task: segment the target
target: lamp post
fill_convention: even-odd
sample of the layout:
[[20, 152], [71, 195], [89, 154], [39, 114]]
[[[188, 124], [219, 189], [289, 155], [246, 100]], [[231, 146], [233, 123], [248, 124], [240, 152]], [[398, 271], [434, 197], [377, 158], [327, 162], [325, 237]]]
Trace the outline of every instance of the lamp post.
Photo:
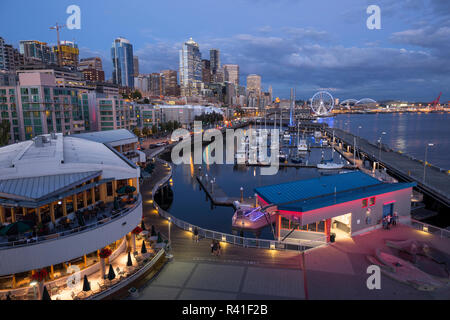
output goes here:
[[425, 183], [426, 173], [427, 156], [427, 153], [428, 147], [431, 147], [435, 145], [431, 143], [428, 143], [425, 148], [425, 152], [424, 167], [423, 179], [423, 183]]
[[169, 247], [171, 244], [171, 217], [169, 217], [168, 220], [169, 221], [168, 226], [168, 233]]
[[241, 204], [243, 201], [243, 194], [244, 188], [242, 187], [240, 188], [241, 196]]
[[387, 132], [382, 132], [382, 133], [378, 141], [379, 143], [379, 156], [378, 160], [379, 164], [379, 168], [380, 168], [381, 158], [381, 152], [382, 140], [382, 136], [387, 134], [385, 133]]

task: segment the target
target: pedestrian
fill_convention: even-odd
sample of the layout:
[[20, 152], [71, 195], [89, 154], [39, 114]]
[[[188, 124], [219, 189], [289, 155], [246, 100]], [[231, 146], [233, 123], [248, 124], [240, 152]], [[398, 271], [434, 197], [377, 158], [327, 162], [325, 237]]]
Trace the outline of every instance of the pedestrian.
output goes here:
[[214, 241], [213, 249], [214, 255], [218, 256], [218, 245], [217, 241]]
[[211, 247], [211, 255], [213, 255], [214, 254], [214, 250], [215, 240], [212, 240], [210, 247]]
[[383, 229], [386, 229], [386, 217], [383, 217], [382, 219], [382, 223]]
[[387, 223], [387, 229], [389, 230], [390, 229], [391, 219], [391, 215], [389, 215], [386, 217]]
[[199, 232], [197, 227], [195, 227], [194, 230], [194, 239], [197, 244], [199, 241]]
[[393, 219], [393, 223], [392, 221], [394, 227], [395, 226], [396, 226], [398, 218], [398, 216], [397, 212], [394, 212]]
[[221, 246], [220, 242], [217, 243], [218, 249], [217, 247], [218, 251], [218, 254], [216, 255], [220, 256], [221, 254]]

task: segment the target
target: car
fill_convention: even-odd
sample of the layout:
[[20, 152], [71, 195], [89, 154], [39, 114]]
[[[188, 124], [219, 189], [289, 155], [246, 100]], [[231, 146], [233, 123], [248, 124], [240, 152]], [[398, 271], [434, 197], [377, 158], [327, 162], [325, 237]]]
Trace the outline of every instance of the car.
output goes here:
[[148, 147], [151, 149], [155, 149], [158, 148], [158, 145], [156, 144], [152, 144]]

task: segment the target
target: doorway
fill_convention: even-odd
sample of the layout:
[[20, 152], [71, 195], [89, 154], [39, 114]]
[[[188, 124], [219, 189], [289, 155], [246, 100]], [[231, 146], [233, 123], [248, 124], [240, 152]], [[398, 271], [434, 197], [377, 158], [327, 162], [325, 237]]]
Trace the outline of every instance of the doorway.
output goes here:
[[343, 215], [332, 218], [331, 230], [331, 234], [332, 233], [336, 234], [336, 239], [349, 238], [350, 238], [351, 234], [351, 221], [352, 215], [353, 214], [350, 213]]

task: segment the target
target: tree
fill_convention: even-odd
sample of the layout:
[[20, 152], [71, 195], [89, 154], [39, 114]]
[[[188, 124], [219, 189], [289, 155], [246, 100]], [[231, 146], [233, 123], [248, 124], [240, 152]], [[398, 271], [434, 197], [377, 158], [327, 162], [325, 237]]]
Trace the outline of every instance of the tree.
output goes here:
[[150, 104], [150, 100], [147, 98], [144, 99], [144, 104]]
[[3, 146], [7, 145], [10, 139], [10, 122], [7, 120], [2, 120], [2, 122], [0, 124], [0, 147]]
[[147, 137], [151, 134], [151, 130], [147, 127], [144, 127], [142, 130], [142, 134], [146, 137]]
[[131, 98], [134, 100], [140, 100], [142, 99], [142, 95], [140, 91], [139, 90], [135, 90], [131, 95]]
[[152, 132], [152, 134], [156, 134], [158, 131], [158, 127], [155, 125], [153, 125], [151, 130]]
[[141, 135], [141, 130], [137, 127], [136, 126], [133, 130], [133, 133], [138, 137], [142, 136]]

